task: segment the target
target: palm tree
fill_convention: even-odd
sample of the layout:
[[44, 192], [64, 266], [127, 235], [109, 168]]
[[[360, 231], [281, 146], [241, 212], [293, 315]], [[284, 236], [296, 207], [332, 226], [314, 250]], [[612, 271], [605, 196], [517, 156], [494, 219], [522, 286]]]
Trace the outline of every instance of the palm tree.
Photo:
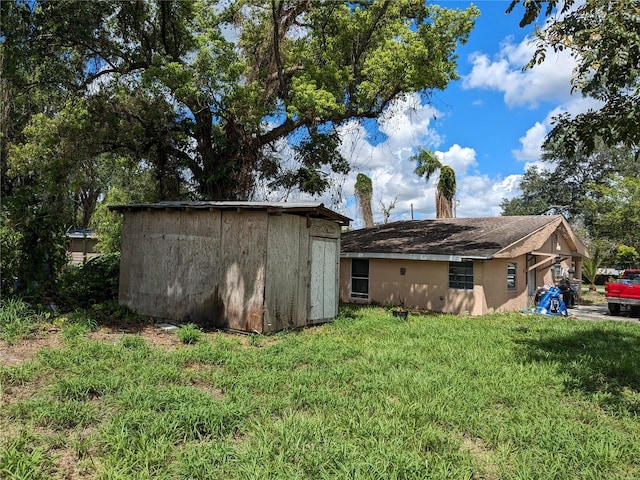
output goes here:
[[374, 225], [371, 201], [373, 190], [371, 179], [366, 174], [359, 173], [357, 176], [355, 186], [354, 188], [356, 197], [360, 205], [362, 215], [365, 229]]
[[418, 176], [423, 177], [428, 182], [431, 178], [438, 169], [440, 173], [436, 189], [436, 218], [453, 218], [453, 198], [456, 192], [456, 182], [454, 170], [449, 166], [443, 165], [432, 151], [420, 148], [420, 152], [409, 159], [416, 162], [417, 166], [414, 171]]

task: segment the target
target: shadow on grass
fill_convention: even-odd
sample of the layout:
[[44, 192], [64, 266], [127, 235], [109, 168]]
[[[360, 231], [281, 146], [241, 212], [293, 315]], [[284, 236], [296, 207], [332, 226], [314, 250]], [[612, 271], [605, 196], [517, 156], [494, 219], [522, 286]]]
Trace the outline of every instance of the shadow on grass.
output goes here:
[[525, 360], [532, 362], [546, 362], [557, 364], [562, 373], [566, 375], [565, 384], [568, 391], [579, 391], [595, 400], [606, 410], [635, 415], [640, 414], [640, 329], [617, 329], [600, 326], [596, 326], [579, 331], [561, 332], [557, 330], [538, 332], [535, 339], [533, 333], [517, 340], [524, 349]]

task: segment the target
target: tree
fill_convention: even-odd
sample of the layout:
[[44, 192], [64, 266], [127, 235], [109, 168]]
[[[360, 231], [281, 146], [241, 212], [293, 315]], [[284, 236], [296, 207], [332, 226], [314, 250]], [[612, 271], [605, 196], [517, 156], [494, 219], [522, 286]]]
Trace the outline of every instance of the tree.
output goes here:
[[513, 11], [521, 2], [525, 10], [519, 26], [524, 27], [544, 16], [546, 24], [536, 31], [537, 50], [526, 68], [530, 68], [544, 60], [549, 49], [555, 52], [568, 49], [577, 63], [572, 83], [572, 90], [602, 101], [602, 107], [598, 110], [590, 110], [573, 118], [566, 114], [557, 116], [554, 128], [547, 137], [547, 141], [558, 141], [572, 152], [580, 144], [588, 153], [595, 149], [594, 139], [600, 137], [609, 147], [621, 143], [632, 149], [640, 145], [640, 67], [640, 39], [637, 33], [640, 29], [640, 13], [637, 0], [583, 0], [512, 0], [506, 13]]
[[[167, 98], [177, 111], [176, 132], [188, 138], [185, 144], [167, 143], [168, 154], [183, 160], [200, 198], [221, 199], [250, 199], [258, 176], [289, 183], [296, 180], [302, 191], [318, 194], [326, 186], [320, 173], [324, 168], [345, 170], [345, 162], [338, 153], [335, 128], [346, 120], [376, 118], [399, 94], [444, 89], [449, 81], [457, 78], [454, 53], [457, 44], [466, 40], [478, 11], [474, 6], [465, 11], [449, 10], [409, 0], [340, 3], [311, 0], [239, 1], [213, 5], [207, 0], [183, 0], [179, 1], [103, 2], [97, 7], [91, 2], [30, 2], [26, 26], [38, 25], [36, 31], [15, 40], [26, 44], [33, 36], [49, 38], [54, 35], [59, 49], [53, 58], [62, 58], [71, 51], [76, 61], [65, 70], [73, 73], [74, 83], [80, 88], [119, 84], [145, 95]], [[270, 150], [280, 140], [286, 138], [303, 165], [297, 172], [283, 172]], [[54, 21], [68, 15], [84, 19], [90, 13], [100, 19], [89, 22], [91, 35]]]
[[[64, 261], [64, 231], [80, 217], [82, 225], [117, 183], [108, 173], [127, 175], [142, 164], [153, 175], [148, 189], [155, 189], [155, 198], [252, 199], [257, 181], [273, 189], [286, 188], [316, 195], [328, 188], [330, 171], [346, 173], [350, 166], [340, 153], [337, 129], [345, 121], [375, 118], [401, 94], [417, 92], [425, 97], [457, 78], [455, 48], [467, 39], [478, 9], [450, 10], [412, 0], [337, 2], [314, 0], [240, 0], [225, 2], [210, 0], [161, 0], [83, 2], [71, 0], [0, 1], [0, 83], [2, 89], [0, 170], [2, 175], [2, 216], [8, 228], [2, 242], [20, 240], [21, 266], [40, 271], [25, 284], [38, 285]], [[282, 145], [295, 160], [293, 169], [283, 166]], [[109, 168], [120, 159], [129, 159], [128, 168]]]
[[386, 224], [389, 222], [391, 212], [396, 206], [397, 201], [398, 197], [396, 195], [393, 200], [387, 205], [386, 205], [380, 200], [380, 204], [383, 214], [383, 223]]
[[521, 192], [520, 196], [508, 200], [504, 198], [501, 203], [502, 215], [536, 215], [544, 212], [555, 205], [568, 205], [571, 201], [567, 198], [559, 198], [569, 192], [562, 187], [562, 179], [549, 170], [542, 169], [535, 165], [528, 167], [521, 179], [519, 185]]
[[581, 223], [590, 239], [610, 239], [615, 243], [619, 243], [618, 234], [607, 228], [600, 228], [602, 210], [605, 205], [613, 211], [624, 204], [624, 200], [617, 204], [606, 201], [605, 196], [613, 194], [609, 188], [620, 189], [620, 178], [640, 176], [640, 165], [634, 158], [633, 152], [623, 146], [607, 147], [603, 141], [595, 140], [596, 149], [589, 153], [581, 148], [571, 151], [555, 141], [547, 143], [541, 159], [549, 164], [549, 170], [533, 166], [527, 169], [520, 183], [521, 196], [501, 202], [503, 215], [523, 215], [540, 214], [554, 207], [567, 217], [572, 224]]
[[436, 218], [453, 218], [453, 198], [456, 192], [456, 182], [454, 170], [449, 166], [443, 165], [433, 152], [425, 149], [421, 148], [418, 154], [411, 157], [410, 160], [416, 162], [417, 166], [414, 171], [418, 176], [423, 177], [428, 182], [438, 169], [440, 174], [436, 189]]
[[594, 238], [606, 238], [618, 245], [626, 245], [640, 251], [640, 239], [637, 234], [640, 229], [640, 179], [636, 177], [613, 176], [611, 183], [607, 185], [593, 186], [594, 194], [586, 198], [584, 204], [586, 209], [593, 213], [591, 221], [591, 231]]
[[624, 245], [620, 245], [617, 249], [616, 254], [616, 265], [623, 269], [633, 268], [637, 268], [640, 264], [640, 255], [635, 248]]
[[596, 287], [595, 283], [599, 270], [603, 263], [603, 258], [600, 253], [600, 250], [597, 246], [592, 252], [592, 257], [584, 259], [583, 264], [582, 270], [582, 274], [589, 284], [589, 292], [596, 292]]
[[371, 200], [373, 192], [372, 182], [370, 178], [364, 174], [360, 173], [357, 176], [355, 186], [354, 188], [357, 201], [358, 201], [363, 219], [364, 227], [367, 228], [374, 226]]

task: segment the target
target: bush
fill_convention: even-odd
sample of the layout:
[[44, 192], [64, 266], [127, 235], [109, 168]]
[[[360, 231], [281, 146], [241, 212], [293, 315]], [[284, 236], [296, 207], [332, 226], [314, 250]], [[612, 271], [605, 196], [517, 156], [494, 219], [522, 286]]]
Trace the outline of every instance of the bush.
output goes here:
[[69, 266], [60, 276], [58, 280], [60, 300], [64, 308], [71, 310], [79, 308], [88, 308], [92, 305], [112, 301], [117, 301], [118, 296], [120, 253], [111, 253], [98, 256], [79, 266]]

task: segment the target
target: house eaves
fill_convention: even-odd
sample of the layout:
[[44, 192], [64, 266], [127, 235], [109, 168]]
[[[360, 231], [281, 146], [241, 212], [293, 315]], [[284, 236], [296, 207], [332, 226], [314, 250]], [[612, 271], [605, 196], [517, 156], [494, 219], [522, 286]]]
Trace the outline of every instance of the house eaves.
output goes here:
[[492, 256], [472, 256], [450, 255], [422, 254], [406, 254], [384, 253], [361, 253], [348, 252], [339, 254], [341, 258], [381, 259], [400, 260], [440, 261], [445, 262], [460, 262], [468, 260], [490, 260]]

